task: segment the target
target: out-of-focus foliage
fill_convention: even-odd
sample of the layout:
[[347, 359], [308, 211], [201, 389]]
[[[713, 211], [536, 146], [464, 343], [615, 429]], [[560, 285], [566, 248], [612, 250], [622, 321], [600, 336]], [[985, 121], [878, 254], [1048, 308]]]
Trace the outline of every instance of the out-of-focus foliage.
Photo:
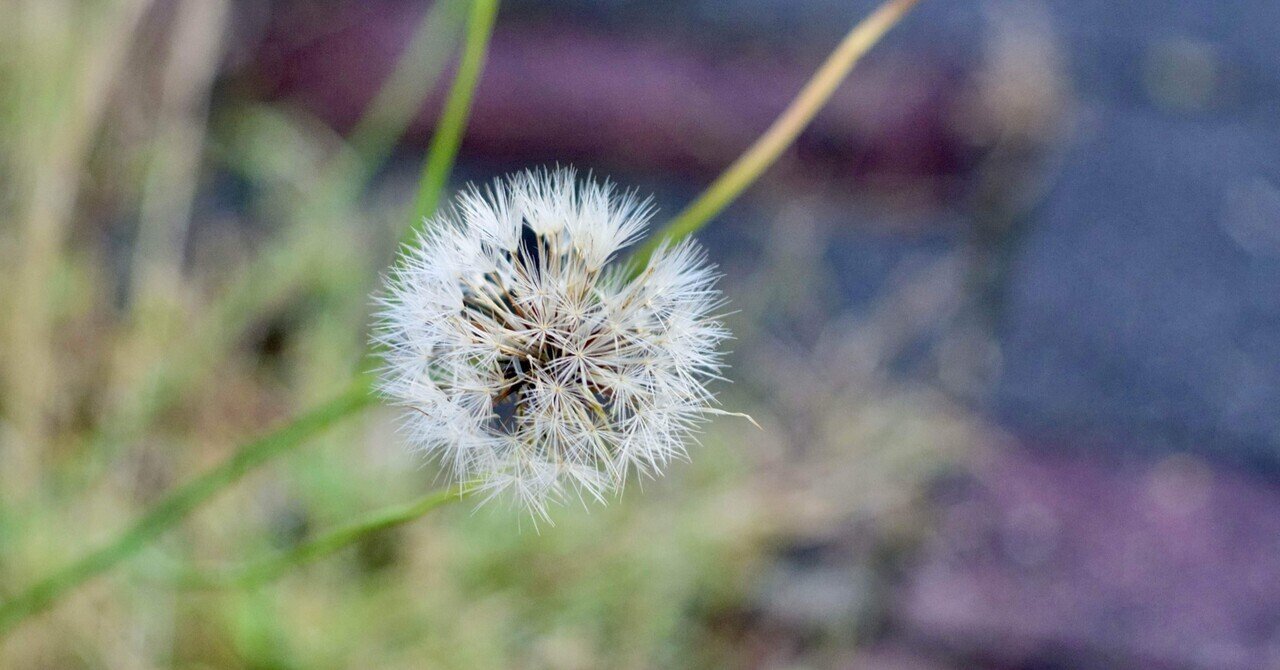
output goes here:
[[[554, 525], [537, 526], [519, 509], [455, 505], [259, 588], [200, 591], [175, 587], [172, 567], [224, 565], [283, 550], [372, 509], [412, 498], [443, 484], [438, 471], [406, 454], [388, 410], [353, 421], [241, 483], [121, 570], [101, 578], [0, 641], [0, 668], [618, 668], [839, 666], [857, 662], [892, 619], [888, 597], [911, 549], [933, 541], [929, 502], [960, 460], [1000, 441], [977, 410], [1001, 362], [993, 335], [1015, 242], [1044, 192], [1046, 155], [1071, 113], [1053, 38], [1030, 10], [989, 19], [990, 39], [964, 70], [890, 61], [847, 90], [759, 191], [705, 234], [732, 309], [734, 384], [717, 388], [731, 408], [749, 412], [764, 428], [720, 419], [662, 481], [633, 481], [617, 505], [553, 509]], [[344, 389], [366, 350], [370, 297], [405, 228], [423, 145], [414, 132], [438, 117], [437, 74], [446, 73], [467, 2], [444, 0], [424, 16], [414, 3], [255, 3], [224, 0], [0, 0], [0, 371], [0, 599], [108, 539], [164, 492], [218, 462], [242, 439]], [[795, 90], [791, 78], [831, 46], [760, 31], [775, 4], [749, 2], [718, 53], [689, 56], [646, 33], [635, 40], [576, 36], [538, 24], [553, 10], [520, 1], [527, 25], [495, 35], [494, 73], [511, 89], [481, 96], [479, 131], [462, 171], [474, 178], [546, 162], [552, 139], [622, 181], [657, 190], [664, 212], [678, 211], [694, 177], [721, 168]], [[390, 26], [406, 57], [394, 85], [341, 59], [344, 35], [360, 54], [381, 53], [392, 42], [358, 32], [361, 22]], [[264, 14], [277, 4], [306, 19], [291, 34], [302, 47], [255, 71]], [[384, 96], [320, 105], [306, 95], [308, 46], [334, 63], [326, 75]], [[887, 248], [876, 267], [851, 266], [849, 248], [871, 249], [895, 234], [914, 241], [910, 252]], [[675, 2], [685, 32], [735, 20]], [[513, 115], [531, 105], [563, 112], [557, 103], [587, 108], [534, 122]], [[857, 230], [827, 224], [851, 220], [881, 222]]]

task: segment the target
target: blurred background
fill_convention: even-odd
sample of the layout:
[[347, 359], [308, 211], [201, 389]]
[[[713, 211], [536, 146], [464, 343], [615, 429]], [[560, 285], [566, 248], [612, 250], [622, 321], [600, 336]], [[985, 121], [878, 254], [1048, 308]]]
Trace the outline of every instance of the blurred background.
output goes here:
[[[726, 275], [721, 284], [733, 306], [732, 383], [718, 388], [727, 408], [752, 414], [763, 430], [729, 418], [714, 423], [690, 458], [607, 507], [561, 507], [536, 531], [522, 511], [457, 504], [259, 588], [185, 592], [156, 577], [176, 560], [211, 566], [285, 549], [343, 522], [441, 486], [439, 469], [407, 455], [385, 408], [350, 421], [242, 481], [127, 565], [95, 581], [0, 641], [0, 668], [866, 668], [878, 670], [969, 668], [1280, 668], [1280, 40], [1280, 4], [1267, 0], [1114, 3], [1108, 0], [925, 0], [860, 66], [785, 158], [699, 236]], [[165, 492], [224, 458], [238, 443], [345, 389], [366, 341], [370, 296], [393, 256], [449, 78], [469, 2], [461, 0], [0, 0], [0, 599], [105, 541]], [[506, 0], [500, 14], [453, 185], [528, 167], [569, 163], [655, 195], [663, 220], [688, 203], [769, 124], [847, 29], [874, 7], [869, 0]]]

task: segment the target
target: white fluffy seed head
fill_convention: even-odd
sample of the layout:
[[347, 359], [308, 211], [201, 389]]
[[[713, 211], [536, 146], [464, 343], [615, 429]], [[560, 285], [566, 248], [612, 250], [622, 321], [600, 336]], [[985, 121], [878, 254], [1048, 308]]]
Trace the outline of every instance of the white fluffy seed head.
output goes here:
[[388, 279], [375, 338], [386, 354], [380, 389], [392, 401], [407, 408], [404, 422], [413, 445], [446, 462], [457, 479], [494, 495], [507, 490], [532, 511], [545, 516], [547, 503], [573, 494], [602, 500], [621, 487], [630, 471], [656, 476], [667, 462], [684, 454], [685, 444], [713, 410], [715, 399], [705, 386], [724, 366], [717, 346], [729, 335], [715, 313], [724, 302], [713, 286], [718, 275], [692, 240], [660, 248], [635, 278], [629, 276], [618, 254], [642, 233], [653, 212], [650, 202], [616, 190], [611, 183], [580, 182], [572, 169], [524, 172], [463, 193], [450, 210], [436, 217], [403, 256]]

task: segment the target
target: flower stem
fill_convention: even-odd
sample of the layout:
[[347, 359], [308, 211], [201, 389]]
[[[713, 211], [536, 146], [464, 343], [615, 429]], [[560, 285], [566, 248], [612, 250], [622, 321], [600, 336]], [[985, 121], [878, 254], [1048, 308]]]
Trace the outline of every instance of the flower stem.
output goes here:
[[469, 116], [472, 100], [484, 63], [498, 7], [498, 0], [473, 0], [467, 24], [465, 40], [456, 75], [431, 144], [419, 183], [417, 195], [413, 206], [411, 224], [401, 242], [411, 242], [413, 237], [421, 228], [425, 218], [434, 215], [451, 172]]
[[452, 487], [429, 494], [412, 502], [388, 507], [378, 511], [357, 522], [336, 529], [279, 555], [209, 572], [190, 572], [181, 574], [178, 579], [181, 585], [193, 588], [217, 588], [253, 586], [273, 579], [293, 568], [322, 558], [351, 545], [372, 534], [413, 521], [446, 504], [462, 499], [467, 493], [463, 488]]
[[905, 15], [918, 0], [887, 0], [876, 11], [854, 26], [791, 103], [759, 139], [723, 173], [717, 178], [713, 184], [633, 255], [633, 266], [638, 273], [660, 244], [678, 241], [700, 229], [760, 177], [794, 141], [829, 99], [859, 60]]
[[286, 425], [241, 447], [231, 458], [178, 489], [151, 507], [148, 512], [114, 540], [46, 578], [20, 594], [0, 604], [0, 637], [25, 619], [43, 610], [67, 592], [137, 553], [156, 537], [182, 520], [202, 503], [262, 463], [296, 447], [335, 423], [373, 404], [375, 399], [366, 378], [361, 378], [352, 389], [335, 399], [297, 418]]

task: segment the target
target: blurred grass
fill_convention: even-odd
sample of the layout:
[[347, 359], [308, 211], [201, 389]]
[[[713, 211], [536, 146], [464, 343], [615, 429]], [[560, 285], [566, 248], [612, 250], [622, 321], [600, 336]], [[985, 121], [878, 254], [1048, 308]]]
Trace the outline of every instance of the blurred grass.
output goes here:
[[[265, 461], [299, 445], [318, 431], [372, 403], [371, 389], [361, 374], [353, 391], [288, 423], [276, 432], [246, 445], [230, 458], [156, 503], [145, 515], [116, 538], [0, 604], [0, 635], [47, 607], [66, 592], [140, 551], [147, 543], [189, 514], [195, 507]], [[159, 168], [153, 165], [147, 176], [137, 233], [133, 277], [134, 315], [151, 316], [151, 285], [173, 285], [181, 279], [180, 265], [186, 220], [194, 190], [194, 151], [203, 140], [203, 131], [180, 133], [181, 120], [164, 119], [164, 104], [157, 126], [157, 155], [162, 157]], [[497, 6], [493, 0], [474, 1], [463, 58], [446, 105], [444, 121], [429, 153], [420, 198], [425, 194], [437, 200], [452, 168], [471, 95], [477, 82]], [[171, 97], [193, 98], [187, 70], [195, 63], [216, 62], [225, 6], [193, 3], [189, 5], [202, 11], [180, 12], [174, 24], [173, 53], [163, 73], [162, 104]], [[381, 142], [376, 146], [363, 148], [366, 159], [370, 151], [389, 150], [391, 140], [409, 119], [407, 100], [392, 101], [389, 95], [378, 95], [369, 114], [402, 126], [381, 136], [365, 120], [356, 125], [361, 138]], [[340, 196], [354, 197], [356, 191], [338, 191], [339, 184], [362, 183], [370, 170], [348, 167], [346, 176], [335, 172], [319, 202], [327, 206], [350, 204]], [[400, 67], [384, 86], [394, 93], [417, 93], [418, 104], [430, 87], [411, 89], [405, 83], [405, 67]], [[135, 351], [148, 349], [160, 327], [133, 328], [134, 337], [126, 339]], [[434, 11], [428, 12], [420, 33], [427, 35], [439, 20]], [[184, 60], [176, 47], [193, 41], [195, 54]], [[305, 557], [315, 552], [304, 544], [291, 555]], [[205, 87], [209, 86], [214, 65], [206, 65]], [[412, 43], [403, 59], [421, 55]], [[154, 178], [163, 174], [165, 186], [157, 190]], [[174, 161], [185, 166], [171, 175]], [[303, 215], [309, 214], [310, 202], [304, 200]], [[194, 22], [214, 35], [209, 39]], [[186, 95], [172, 93], [174, 88], [182, 88]], [[166, 204], [147, 206], [159, 199]], [[428, 62], [438, 67], [438, 58]]]
[[[293, 107], [212, 99], [211, 42], [183, 38], [183, 18], [142, 24], [150, 3], [134, 0], [3, 0], [0, 48], [0, 262], [18, 269], [14, 291], [0, 292], [3, 325], [0, 529], [0, 597], [5, 598], [105, 541], [176, 486], [227, 458], [230, 445], [344, 389], [365, 348], [368, 296], [403, 230], [405, 193], [370, 189], [372, 177], [444, 69], [471, 2], [444, 0], [426, 14], [400, 65], [355, 130], [344, 138]], [[745, 661], [741, 638], [759, 572], [773, 543], [823, 504], [849, 509], [827, 495], [848, 485], [849, 454], [833, 453], [832, 486], [797, 492], [774, 478], [787, 471], [785, 415], [764, 421], [772, 430], [760, 436], [717, 424], [691, 463], [604, 508], [558, 510], [555, 526], [534, 530], [521, 510], [456, 506], [409, 526], [371, 536], [351, 549], [262, 587], [204, 593], [171, 589], [153, 577], [172, 561], [213, 566], [296, 549], [325, 529], [437, 486], [437, 473], [402, 453], [387, 411], [341, 427], [221, 496], [119, 573], [97, 581], [0, 642], [0, 667], [29, 668], [577, 668], [724, 667]], [[859, 405], [867, 422], [823, 427], [824, 448], [841, 453], [856, 439], [894, 451], [904, 442], [918, 448], [890, 467], [906, 488], [941, 462], [934, 423], [913, 414], [920, 407], [854, 393], [813, 384], [807, 404], [825, 421]], [[244, 201], [231, 211], [201, 212], [195, 207], [211, 173], [231, 174], [247, 185]], [[856, 427], [881, 426], [905, 414], [917, 417], [910, 434], [864, 435]], [[118, 121], [140, 117], [146, 142], [109, 141]], [[188, 0], [186, 22], [218, 8]], [[117, 238], [131, 243], [123, 264], [109, 250]], [[876, 473], [863, 468], [857, 486], [876, 489]], [[270, 221], [269, 233], [255, 237], [243, 231]], [[165, 57], [145, 58], [154, 42]]]
[[433, 667], [468, 668], [680, 667], [699, 649], [709, 649], [715, 632], [704, 627], [708, 612], [731, 607], [734, 586], [751, 567], [750, 535], [742, 527], [750, 521], [749, 509], [736, 502], [724, 479], [685, 491], [663, 486], [639, 503], [624, 502], [602, 509], [566, 508], [557, 515], [557, 525], [533, 532], [523, 511], [489, 507], [473, 513], [457, 507], [420, 522], [428, 531], [405, 536], [399, 562], [361, 577], [360, 566], [373, 550], [355, 554], [353, 561], [323, 563], [281, 580], [276, 597], [265, 605], [254, 591], [234, 596], [243, 608], [267, 607], [270, 618], [284, 623], [272, 644], [298, 667], [420, 667], [427, 658]]

